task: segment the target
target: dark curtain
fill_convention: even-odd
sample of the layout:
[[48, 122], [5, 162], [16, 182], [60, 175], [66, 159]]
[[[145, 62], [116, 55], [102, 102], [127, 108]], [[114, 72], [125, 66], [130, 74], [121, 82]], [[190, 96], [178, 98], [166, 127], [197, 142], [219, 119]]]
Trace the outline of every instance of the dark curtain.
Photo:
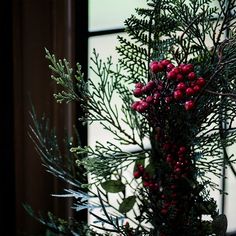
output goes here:
[[[70, 202], [50, 196], [53, 193], [62, 193], [64, 187], [61, 182], [46, 172], [40, 161], [39, 157], [35, 150], [34, 146], [28, 135], [30, 120], [29, 112], [30, 110], [30, 98], [34, 105], [39, 116], [45, 113], [50, 118], [52, 126], [56, 128], [59, 138], [63, 136], [65, 129], [71, 131], [71, 125], [75, 115], [75, 108], [71, 105], [57, 105], [53, 98], [53, 94], [56, 90], [55, 86], [50, 79], [50, 72], [48, 68], [48, 63], [45, 57], [44, 46], [61, 58], [67, 58], [73, 65], [75, 60], [75, 0], [44, 0], [40, 1], [32, 0], [4, 0], [1, 4], [1, 39], [3, 39], [1, 46], [1, 96], [2, 117], [1, 126], [1, 146], [2, 154], [0, 168], [2, 182], [0, 196], [0, 213], [1, 219], [0, 224], [0, 235], [43, 235], [46, 229], [25, 212], [22, 206], [23, 203], [28, 203], [37, 211], [45, 212], [50, 211], [62, 217], [66, 217], [72, 214], [68, 205]], [[10, 223], [10, 227], [5, 226]]]

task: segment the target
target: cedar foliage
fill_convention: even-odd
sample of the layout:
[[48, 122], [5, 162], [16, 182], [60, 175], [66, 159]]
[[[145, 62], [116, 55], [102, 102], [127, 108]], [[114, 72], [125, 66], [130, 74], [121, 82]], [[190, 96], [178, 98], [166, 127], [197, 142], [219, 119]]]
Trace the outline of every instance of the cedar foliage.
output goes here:
[[[75, 73], [67, 60], [59, 60], [46, 49], [46, 55], [53, 73], [52, 78], [62, 88], [61, 92], [53, 95], [58, 102], [77, 102], [81, 107], [84, 113], [79, 115], [79, 119], [86, 124], [93, 122], [100, 122], [104, 129], [110, 132], [117, 144], [111, 141], [104, 144], [98, 140], [94, 148], [80, 145], [79, 134], [75, 131], [75, 136], [64, 138], [67, 156], [62, 156], [55, 132], [44, 117], [37, 118], [35, 109], [31, 111], [32, 122], [30, 129], [30, 134], [44, 164], [49, 172], [69, 183], [72, 189], [65, 189], [64, 197], [75, 197], [73, 208], [77, 211], [85, 209], [97, 220], [91, 225], [85, 225], [75, 219], [61, 220], [49, 213], [47, 217], [37, 216], [30, 207], [26, 206], [29, 212], [40, 221], [61, 235], [150, 235], [170, 236], [174, 235], [189, 236], [222, 235], [226, 230], [226, 218], [219, 211], [215, 201], [208, 192], [211, 188], [220, 190], [223, 195], [222, 189], [208, 177], [209, 172], [220, 178], [225, 164], [236, 174], [233, 165], [235, 161], [234, 155], [227, 155], [227, 148], [235, 143], [236, 129], [234, 125], [236, 106], [235, 80], [236, 74], [235, 1], [231, 0], [147, 0], [147, 9], [136, 9], [136, 13], [124, 22], [129, 39], [119, 36], [117, 50], [121, 59], [115, 67], [110, 56], [106, 61], [102, 61], [94, 49], [91, 69], [100, 81], [95, 83], [93, 78], [84, 78], [81, 68], [78, 63]], [[187, 88], [179, 89], [181, 82], [189, 88], [199, 87], [194, 94], [187, 94]], [[176, 71], [172, 79], [167, 65], [172, 64]], [[123, 105], [113, 104], [117, 94]], [[155, 70], [152, 63], [159, 65], [165, 61], [161, 69]], [[133, 166], [133, 176], [126, 177], [130, 167]], [[117, 195], [117, 205], [112, 203], [110, 198]], [[126, 151], [125, 146], [135, 147], [135, 151]], [[150, 140], [150, 147], [145, 144], [145, 139]], [[194, 78], [189, 77], [190, 72], [194, 72]], [[184, 72], [184, 66], [191, 68]], [[87, 174], [91, 177], [87, 184]], [[207, 215], [211, 220], [203, 219]], [[175, 77], [180, 74], [179, 80]], [[202, 82], [198, 82], [200, 77]]]

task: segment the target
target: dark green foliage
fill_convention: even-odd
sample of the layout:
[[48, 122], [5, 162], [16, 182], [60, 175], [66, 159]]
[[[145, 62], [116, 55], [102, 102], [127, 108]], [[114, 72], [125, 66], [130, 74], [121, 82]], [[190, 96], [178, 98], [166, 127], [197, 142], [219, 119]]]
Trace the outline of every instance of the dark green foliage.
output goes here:
[[[225, 162], [236, 175], [233, 165], [236, 161], [234, 155], [227, 155], [227, 148], [236, 142], [236, 128], [234, 124], [236, 116], [235, 88], [236, 68], [236, 45], [235, 29], [236, 23], [235, 0], [219, 0], [217, 5], [214, 0], [147, 0], [147, 9], [137, 9], [135, 14], [125, 21], [126, 31], [130, 39], [118, 36], [119, 44], [117, 48], [120, 58], [118, 65], [114, 66], [110, 57], [104, 63], [94, 49], [91, 68], [98, 80], [84, 78], [79, 65], [75, 74], [67, 61], [58, 60], [46, 50], [54, 76], [51, 77], [65, 90], [55, 95], [57, 101], [78, 102], [85, 112], [80, 115], [80, 120], [87, 124], [98, 122], [111, 134], [116, 143], [111, 140], [105, 144], [98, 140], [95, 147], [83, 147], [78, 143], [74, 143], [77, 139], [65, 138], [66, 155], [62, 155], [54, 131], [50, 131], [47, 121], [39, 122], [34, 111], [31, 114], [32, 120], [31, 135], [43, 162], [50, 172], [72, 184], [76, 188], [67, 190], [65, 195], [77, 198], [73, 207], [78, 210], [87, 209], [96, 220], [91, 227], [81, 228], [93, 235], [95, 228], [103, 231], [102, 235], [112, 233], [116, 235], [155, 236], [191, 235], [195, 236], [218, 235], [226, 230], [225, 222], [218, 230], [215, 223], [224, 218], [219, 214], [215, 200], [211, 198], [209, 188], [218, 189], [221, 193], [226, 194], [209, 178], [208, 173], [221, 178]], [[182, 63], [193, 65], [196, 78], [204, 77], [204, 84], [195, 96], [184, 94], [184, 99], [194, 99], [194, 108], [186, 108], [186, 101], [173, 96], [179, 81], [167, 78], [168, 70], [163, 68], [157, 72], [152, 70], [150, 62], [159, 62], [164, 59], [169, 59], [179, 71]], [[146, 101], [148, 95], [153, 96], [158, 91], [160, 98], [158, 105], [149, 104], [147, 109], [142, 111], [134, 109], [135, 100]], [[137, 83], [144, 85], [151, 81], [156, 86], [154, 90], [143, 91], [135, 97], [132, 91]], [[187, 75], [182, 70], [183, 80], [188, 87], [197, 85], [186, 79]], [[56, 229], [65, 225], [61, 221], [55, 220]], [[49, 217], [47, 225], [51, 227], [53, 217]], [[68, 221], [64, 229], [71, 231]], [[203, 220], [204, 215], [210, 216], [210, 220]], [[88, 184], [85, 177], [88, 173], [90, 180]], [[124, 149], [131, 146], [135, 151]], [[99, 215], [94, 209], [100, 209]], [[144, 142], [149, 139], [149, 146]], [[169, 102], [165, 98], [172, 98]], [[111, 201], [115, 194], [115, 201]], [[78, 174], [84, 171], [84, 175]]]

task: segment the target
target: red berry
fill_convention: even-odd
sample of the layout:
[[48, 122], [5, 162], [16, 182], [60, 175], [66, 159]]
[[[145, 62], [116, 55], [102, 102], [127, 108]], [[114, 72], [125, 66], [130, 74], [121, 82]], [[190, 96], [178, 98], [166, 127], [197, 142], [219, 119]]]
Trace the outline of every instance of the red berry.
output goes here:
[[141, 89], [143, 94], [144, 94], [148, 92], [148, 88], [145, 84]]
[[141, 173], [139, 171], [135, 171], [133, 174], [134, 178], [136, 178], [136, 179], [140, 177], [141, 177]]
[[188, 112], [188, 110], [192, 110], [193, 109], [195, 105], [193, 101], [191, 100], [187, 101], [185, 103], [185, 108]]
[[182, 74], [178, 73], [176, 76], [176, 79], [179, 81], [183, 81], [184, 80], [184, 76]]
[[146, 96], [148, 97], [144, 100], [148, 103], [152, 103], [153, 101], [153, 96], [149, 95], [151, 96]]
[[173, 70], [169, 72], [168, 72], [166, 77], [169, 81], [170, 80], [176, 79], [177, 73], [176, 74]]
[[140, 103], [140, 101], [138, 101], [134, 102], [131, 106], [131, 107], [133, 110], [137, 110], [137, 108]]
[[171, 187], [172, 190], [176, 189], [178, 187], [174, 184], [172, 184]]
[[163, 71], [164, 67], [162, 64], [156, 61], [152, 61], [154, 62], [151, 62], [149, 68], [150, 66], [151, 73], [152, 71], [155, 75], [157, 72]]
[[149, 189], [150, 188], [152, 190], [157, 190], [159, 186], [157, 183], [150, 183]]
[[174, 90], [174, 97], [176, 100], [180, 100], [183, 99], [183, 94], [180, 90], [176, 90], [175, 92]]
[[169, 143], [165, 143], [165, 145], [164, 143], [162, 147], [164, 151], [167, 151], [171, 149], [171, 144]]
[[172, 72], [176, 73], [176, 75], [180, 73], [180, 69], [177, 67], [174, 68], [170, 71], [174, 71]]
[[148, 82], [145, 87], [146, 87], [146, 90], [152, 90], [155, 86], [156, 85], [154, 81], [152, 80], [148, 81]]
[[196, 85], [196, 81], [191, 81], [190, 83], [190, 87], [192, 87], [192, 88]]
[[141, 88], [135, 88], [133, 91], [133, 93], [135, 97], [139, 97], [142, 96], [143, 93]]
[[183, 154], [187, 152], [187, 148], [185, 146], [181, 146], [180, 148], [179, 146], [179, 153]]
[[137, 166], [138, 170], [142, 175], [144, 171], [144, 166], [142, 164], [138, 164]]
[[187, 88], [185, 92], [187, 96], [191, 96], [194, 95], [195, 91], [191, 88], [189, 88], [191, 87]]
[[144, 86], [143, 83], [139, 82], [135, 84], [135, 88], [142, 88]]
[[166, 98], [165, 96], [165, 101], [168, 105], [172, 100], [172, 97], [171, 96], [167, 96]]
[[190, 72], [188, 75], [188, 79], [192, 81], [196, 78], [196, 74], [194, 72]]
[[170, 154], [168, 154], [166, 158], [166, 162], [171, 163], [173, 162], [173, 156]]
[[171, 61], [166, 59], [163, 60], [159, 62], [165, 67], [171, 63]]
[[141, 113], [145, 112], [149, 106], [149, 104], [145, 101], [141, 100], [143, 101], [140, 101], [139, 105], [137, 107], [137, 111]]
[[206, 83], [205, 79], [203, 77], [199, 77], [196, 82], [200, 87], [201, 85], [201, 87], [205, 85]]
[[150, 178], [150, 176], [146, 171], [143, 175], [143, 179], [145, 180], [149, 180]]
[[161, 214], [166, 215], [168, 213], [168, 209], [163, 208], [162, 210], [161, 208]]
[[193, 88], [193, 89], [195, 92], [199, 92], [201, 89], [202, 88], [198, 85], [195, 85]]
[[177, 193], [172, 193], [171, 196], [172, 198], [176, 198], [177, 197]]
[[178, 168], [175, 168], [174, 172], [179, 173], [182, 171], [181, 168], [177, 167]]
[[153, 96], [154, 103], [157, 104], [159, 103], [159, 99], [161, 95], [159, 92], [156, 92]]
[[184, 82], [180, 82], [179, 85], [178, 83], [176, 88], [180, 90], [185, 90], [186, 88], [186, 86]]
[[148, 181], [144, 181], [143, 184], [144, 187], [149, 187], [150, 186], [150, 182]]
[[194, 68], [192, 64], [188, 64], [181, 66], [181, 72], [184, 74], [188, 74], [193, 71]]
[[171, 63], [167, 65], [166, 68], [167, 72], [170, 72], [175, 66]]

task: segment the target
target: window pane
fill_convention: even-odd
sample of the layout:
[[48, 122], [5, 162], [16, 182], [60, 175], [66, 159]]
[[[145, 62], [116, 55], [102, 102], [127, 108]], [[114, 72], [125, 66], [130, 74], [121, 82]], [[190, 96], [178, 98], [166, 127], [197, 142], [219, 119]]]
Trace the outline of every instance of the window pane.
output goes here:
[[[89, 38], [89, 59], [93, 53], [92, 53], [94, 48], [99, 55], [99, 59], [106, 63], [106, 59], [112, 55], [113, 69], [115, 70], [118, 59], [118, 54], [115, 49], [119, 44], [117, 38], [117, 34], [111, 34], [113, 35], [108, 35], [92, 37]], [[88, 144], [93, 147], [94, 147], [97, 141], [105, 145], [108, 141], [114, 144], [119, 145], [119, 143], [109, 131], [103, 129], [103, 126], [98, 122], [94, 122], [93, 124], [89, 125], [88, 130]], [[124, 119], [124, 115], [121, 111], [121, 106], [123, 102], [117, 93], [112, 98], [112, 104], [111, 106], [114, 111], [116, 105], [119, 116], [119, 122], [122, 127], [126, 133], [131, 134], [133, 130], [126, 124], [121, 120]], [[95, 83], [99, 83], [99, 78], [90, 68], [89, 72], [89, 76], [93, 81]], [[132, 145], [125, 145], [121, 147], [126, 150], [137, 150], [137, 147]], [[132, 94], [133, 85], [130, 85], [130, 91]], [[89, 66], [94, 66], [90, 59]], [[145, 141], [145, 145], [149, 145], [149, 141]], [[119, 35], [125, 36], [127, 34], [123, 33]], [[103, 120], [102, 123], [106, 123]]]
[[[227, 175], [226, 184], [226, 193], [227, 191], [228, 195], [226, 195], [226, 202], [225, 207], [226, 213], [225, 211], [228, 221], [228, 231], [231, 232], [236, 230], [235, 216], [236, 214], [236, 205], [235, 201], [236, 197], [236, 180], [234, 175], [230, 168], [228, 166], [226, 177]], [[229, 148], [228, 149], [228, 154], [229, 156], [234, 155], [234, 159], [235, 158], [236, 148], [236, 143]], [[236, 164], [234, 164], [234, 169], [236, 169]]]
[[[113, 35], [108, 35], [93, 37], [89, 38], [89, 58], [94, 56], [93, 55], [93, 50], [94, 48], [99, 55], [99, 59], [101, 59], [104, 63], [108, 57], [112, 56], [112, 60], [114, 64], [116, 64], [118, 60], [118, 55], [115, 49], [116, 46], [118, 45], [117, 34], [111, 34]], [[88, 130], [88, 144], [93, 147], [95, 146], [96, 142], [97, 141], [102, 142], [100, 143], [104, 144], [108, 141], [111, 141], [112, 143], [116, 143], [114, 139], [113, 141], [111, 133], [103, 129], [102, 125], [98, 122], [94, 122], [93, 124], [89, 125]], [[99, 79], [97, 75], [90, 69], [88, 75], [90, 79], [91, 77], [94, 83], [98, 83]], [[114, 104], [118, 105], [121, 103], [118, 98], [112, 101]], [[89, 67], [90, 66], [94, 67], [94, 64], [93, 64], [90, 59], [89, 63]]]
[[146, 1], [144, 0], [91, 0], [89, 2], [89, 31], [95, 31], [99, 30], [110, 29], [119, 28], [124, 26], [124, 20], [128, 18], [131, 14], [135, 13], [135, 8], [140, 7], [140, 8], [146, 6]]

